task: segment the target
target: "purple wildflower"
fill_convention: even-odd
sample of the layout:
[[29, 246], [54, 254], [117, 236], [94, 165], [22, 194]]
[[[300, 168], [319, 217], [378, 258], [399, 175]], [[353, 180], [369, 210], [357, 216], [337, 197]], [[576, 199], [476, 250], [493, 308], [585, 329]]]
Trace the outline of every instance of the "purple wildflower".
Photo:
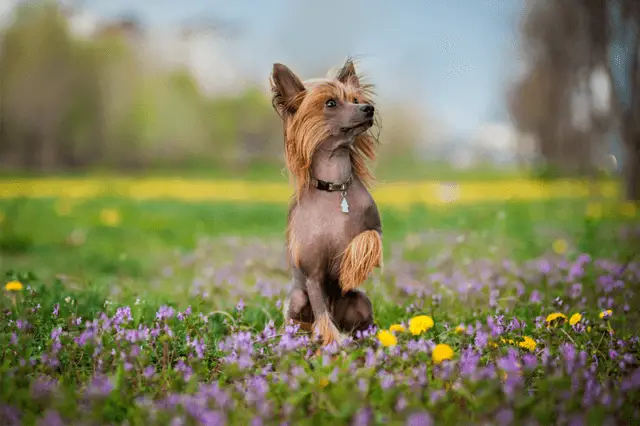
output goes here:
[[569, 419], [568, 426], [583, 426], [584, 424], [584, 420], [582, 416], [580, 415], [574, 415]]
[[479, 329], [476, 334], [475, 341], [475, 346], [480, 349], [482, 349], [487, 346], [488, 340], [488, 335]]
[[571, 297], [572, 299], [576, 299], [582, 296], [582, 284], [580, 283], [576, 283], [571, 286], [570, 298]]
[[44, 416], [38, 422], [38, 426], [61, 426], [65, 425], [65, 423], [57, 412], [53, 410], [47, 410]]
[[92, 380], [88, 387], [87, 392], [90, 396], [101, 397], [107, 396], [114, 388], [109, 379], [105, 376], [95, 376]]
[[144, 369], [143, 373], [144, 377], [148, 379], [152, 377], [153, 376], [155, 372], [155, 368], [152, 366], [148, 366]]
[[44, 397], [49, 395], [56, 389], [57, 385], [57, 380], [44, 376], [42, 376], [37, 378], [32, 382], [30, 391], [33, 398], [39, 398]]
[[491, 332], [491, 336], [495, 338], [495, 337], [499, 336], [503, 333], [502, 320], [502, 316], [496, 316], [494, 322], [494, 317], [488, 315], [487, 319], [487, 323], [490, 328]]
[[537, 366], [538, 362], [536, 356], [531, 354], [524, 354], [522, 358], [524, 365], [525, 369], [530, 370], [528, 371], [534, 370]]
[[442, 398], [445, 396], [445, 391], [441, 389], [435, 389], [437, 390], [432, 390], [429, 394], [429, 403], [432, 405], [436, 403]]
[[352, 424], [354, 426], [367, 426], [371, 423], [372, 417], [372, 412], [369, 407], [365, 407], [357, 412], [354, 416]]
[[366, 379], [362, 378], [361, 377], [358, 381], [358, 388], [362, 394], [366, 394], [368, 390], [369, 384], [369, 383]]
[[464, 377], [469, 377], [473, 375], [476, 371], [478, 364], [480, 360], [480, 354], [475, 352], [472, 348], [468, 348], [462, 353], [460, 361], [460, 374]]
[[16, 426], [21, 425], [21, 416], [19, 410], [12, 406], [6, 405], [2, 404], [4, 405], [0, 405], [0, 420], [5, 421], [7, 426]]
[[505, 409], [501, 409], [496, 415], [496, 418], [497, 424], [502, 425], [507, 425], [512, 424], [514, 419], [514, 415], [512, 410], [507, 408], [503, 408]]
[[408, 403], [406, 399], [403, 395], [400, 395], [397, 400], [395, 406], [395, 410], [399, 412], [401, 412], [405, 410], [408, 405]]
[[173, 308], [169, 306], [165, 305], [161, 306], [156, 314], [156, 319], [160, 320], [173, 318], [175, 312]]
[[576, 355], [576, 351], [574, 346], [570, 343], [564, 343], [560, 345], [560, 351], [564, 359], [567, 369], [568, 373], [571, 374], [573, 370], [574, 362]]
[[424, 412], [418, 412], [412, 414], [408, 417], [406, 422], [406, 426], [433, 426], [433, 421], [431, 417], [428, 413]]
[[389, 389], [393, 386], [394, 382], [393, 376], [386, 372], [382, 371], [379, 373], [380, 379], [380, 385], [383, 390], [385, 390]]
[[542, 299], [541, 295], [537, 290], [533, 290], [531, 293], [530, 297], [529, 302], [532, 303], [536, 304], [541, 303]]
[[192, 368], [188, 365], [181, 359], [176, 363], [175, 370], [181, 372], [184, 380], [188, 382], [192, 376], [193, 372]]
[[114, 315], [113, 320], [114, 324], [120, 325], [126, 323], [127, 323], [133, 320], [130, 307], [128, 306], [124, 306], [126, 307], [121, 307], [117, 309], [115, 314]]

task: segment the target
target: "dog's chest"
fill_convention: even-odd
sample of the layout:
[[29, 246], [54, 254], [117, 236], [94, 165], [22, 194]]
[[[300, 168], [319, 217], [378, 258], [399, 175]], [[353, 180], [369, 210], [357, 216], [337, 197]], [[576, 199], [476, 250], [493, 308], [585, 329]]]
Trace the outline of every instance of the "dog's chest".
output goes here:
[[[365, 213], [373, 201], [367, 191], [362, 188], [355, 188], [345, 194], [344, 201], [342, 194], [338, 192], [317, 192], [310, 198], [301, 203], [294, 212], [294, 225], [300, 238], [311, 244], [315, 245], [319, 243], [323, 245], [324, 249], [343, 250], [354, 236], [365, 230]], [[345, 212], [345, 203], [348, 207], [348, 212]]]

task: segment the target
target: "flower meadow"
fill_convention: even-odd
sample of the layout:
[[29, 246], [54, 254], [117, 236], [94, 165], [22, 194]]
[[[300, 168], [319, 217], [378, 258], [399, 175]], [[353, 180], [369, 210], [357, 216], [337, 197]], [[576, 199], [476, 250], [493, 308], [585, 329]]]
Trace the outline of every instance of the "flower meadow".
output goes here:
[[[597, 226], [588, 245], [569, 236], [549, 239], [548, 248], [532, 256], [511, 255], [500, 248], [519, 246], [489, 233], [480, 240], [467, 233], [443, 229], [409, 235], [386, 244], [384, 269], [375, 273], [362, 287], [372, 298], [376, 326], [336, 344], [321, 348], [314, 336], [283, 322], [282, 308], [289, 282], [281, 239], [263, 236], [199, 237], [193, 247], [174, 249], [153, 257], [153, 268], [135, 279], [107, 270], [106, 278], [93, 286], [69, 275], [46, 276], [24, 269], [7, 269], [0, 293], [0, 425], [293, 425], [297, 424], [398, 425], [640, 425], [640, 355], [638, 299], [640, 261], [635, 254], [640, 228], [634, 222], [600, 228], [615, 244], [599, 252]], [[129, 222], [126, 214], [110, 214], [109, 230], [100, 229], [103, 240]], [[102, 238], [88, 230], [86, 245]]]

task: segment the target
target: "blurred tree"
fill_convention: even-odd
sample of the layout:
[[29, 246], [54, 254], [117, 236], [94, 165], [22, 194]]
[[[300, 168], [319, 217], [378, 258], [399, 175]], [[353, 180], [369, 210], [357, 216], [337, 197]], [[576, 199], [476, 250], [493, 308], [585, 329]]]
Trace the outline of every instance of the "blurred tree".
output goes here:
[[594, 45], [597, 46], [595, 62], [605, 67], [611, 82], [612, 92], [612, 109], [617, 119], [618, 131], [625, 146], [624, 171], [626, 182], [626, 194], [628, 199], [640, 201], [640, 3], [636, 0], [597, 0], [593, 1], [581, 0], [584, 8], [589, 11], [592, 28], [591, 34]]
[[244, 118], [244, 123], [241, 131], [240, 140], [240, 156], [245, 163], [257, 160], [260, 161], [271, 161], [279, 157], [282, 149], [282, 139], [280, 133], [280, 124], [273, 114], [272, 105], [269, 99], [262, 92], [255, 88], [250, 88], [243, 93], [240, 102], [240, 116]]
[[238, 97], [219, 97], [212, 100], [209, 104], [209, 114], [212, 143], [216, 146], [220, 160], [235, 167], [246, 166], [256, 161], [263, 161], [270, 162], [280, 158], [282, 148], [281, 125], [273, 111], [269, 98], [256, 88], [248, 88]]
[[[281, 162], [282, 148], [281, 124], [266, 93], [251, 85], [239, 94], [206, 96], [186, 64], [179, 62], [168, 67], [158, 65], [159, 61], [149, 60], [145, 45], [152, 42], [134, 18], [103, 22], [92, 34], [77, 38], [69, 29], [68, 15], [73, 11], [61, 8], [56, 1], [31, 1], [18, 7], [15, 21], [3, 31], [0, 44], [0, 163], [5, 169], [43, 171], [96, 168], [134, 168], [159, 166], [184, 167], [200, 165], [238, 168], [256, 163]], [[420, 119], [398, 106], [392, 106], [384, 117], [384, 139], [390, 142], [382, 147], [381, 160], [415, 156], [415, 145], [421, 143]]]
[[5, 130], [2, 144], [15, 149], [13, 160], [30, 169], [51, 169], [58, 163], [57, 143], [60, 129], [71, 101], [67, 95], [73, 83], [71, 70], [74, 59], [70, 40], [63, 18], [54, 6], [46, 5], [42, 8], [20, 7], [16, 17], [16, 23], [7, 32], [3, 40], [0, 74]]
[[528, 68], [524, 75], [512, 89], [509, 95], [510, 112], [518, 128], [523, 132], [534, 135], [541, 154], [552, 166], [574, 172], [593, 168], [603, 156], [603, 146], [608, 143], [612, 132], [618, 134], [624, 145], [624, 172], [627, 199], [640, 200], [640, 3], [636, 0], [569, 0], [560, 2], [551, 0], [529, 0], [522, 28], [523, 52]]
[[[594, 119], [588, 81], [590, 74], [579, 72], [586, 67], [589, 60], [584, 15], [572, 8], [572, 1], [560, 2], [542, 0], [529, 3], [528, 12], [521, 28], [523, 44], [522, 50], [529, 67], [521, 79], [511, 90], [508, 101], [512, 117], [520, 131], [534, 135], [541, 155], [551, 169], [573, 173], [582, 173], [592, 171], [596, 164], [595, 147], [599, 141], [593, 127], [601, 122]], [[589, 110], [587, 119], [583, 118], [585, 106]]]
[[49, 170], [97, 164], [107, 159], [113, 143], [125, 131], [115, 132], [109, 127], [123, 118], [115, 116], [114, 111], [123, 111], [122, 103], [117, 101], [119, 95], [131, 93], [129, 83], [136, 80], [127, 49], [117, 37], [106, 37], [95, 40], [75, 40], [69, 33], [66, 20], [55, 3], [44, 2], [36, 5], [31, 4], [18, 7], [16, 20], [3, 36], [0, 58], [0, 83], [3, 130], [0, 136], [0, 160], [5, 166], [35, 170]]

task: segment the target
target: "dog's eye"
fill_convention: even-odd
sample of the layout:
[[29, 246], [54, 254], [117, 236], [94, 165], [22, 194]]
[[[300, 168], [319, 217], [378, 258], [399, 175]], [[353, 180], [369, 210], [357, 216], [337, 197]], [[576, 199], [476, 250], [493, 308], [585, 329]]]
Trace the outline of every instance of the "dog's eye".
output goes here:
[[359, 102], [357, 98], [354, 98], [353, 102], [354, 104], [358, 104]]
[[326, 101], [325, 105], [330, 108], [333, 108], [337, 106], [336, 100], [330, 99]]

